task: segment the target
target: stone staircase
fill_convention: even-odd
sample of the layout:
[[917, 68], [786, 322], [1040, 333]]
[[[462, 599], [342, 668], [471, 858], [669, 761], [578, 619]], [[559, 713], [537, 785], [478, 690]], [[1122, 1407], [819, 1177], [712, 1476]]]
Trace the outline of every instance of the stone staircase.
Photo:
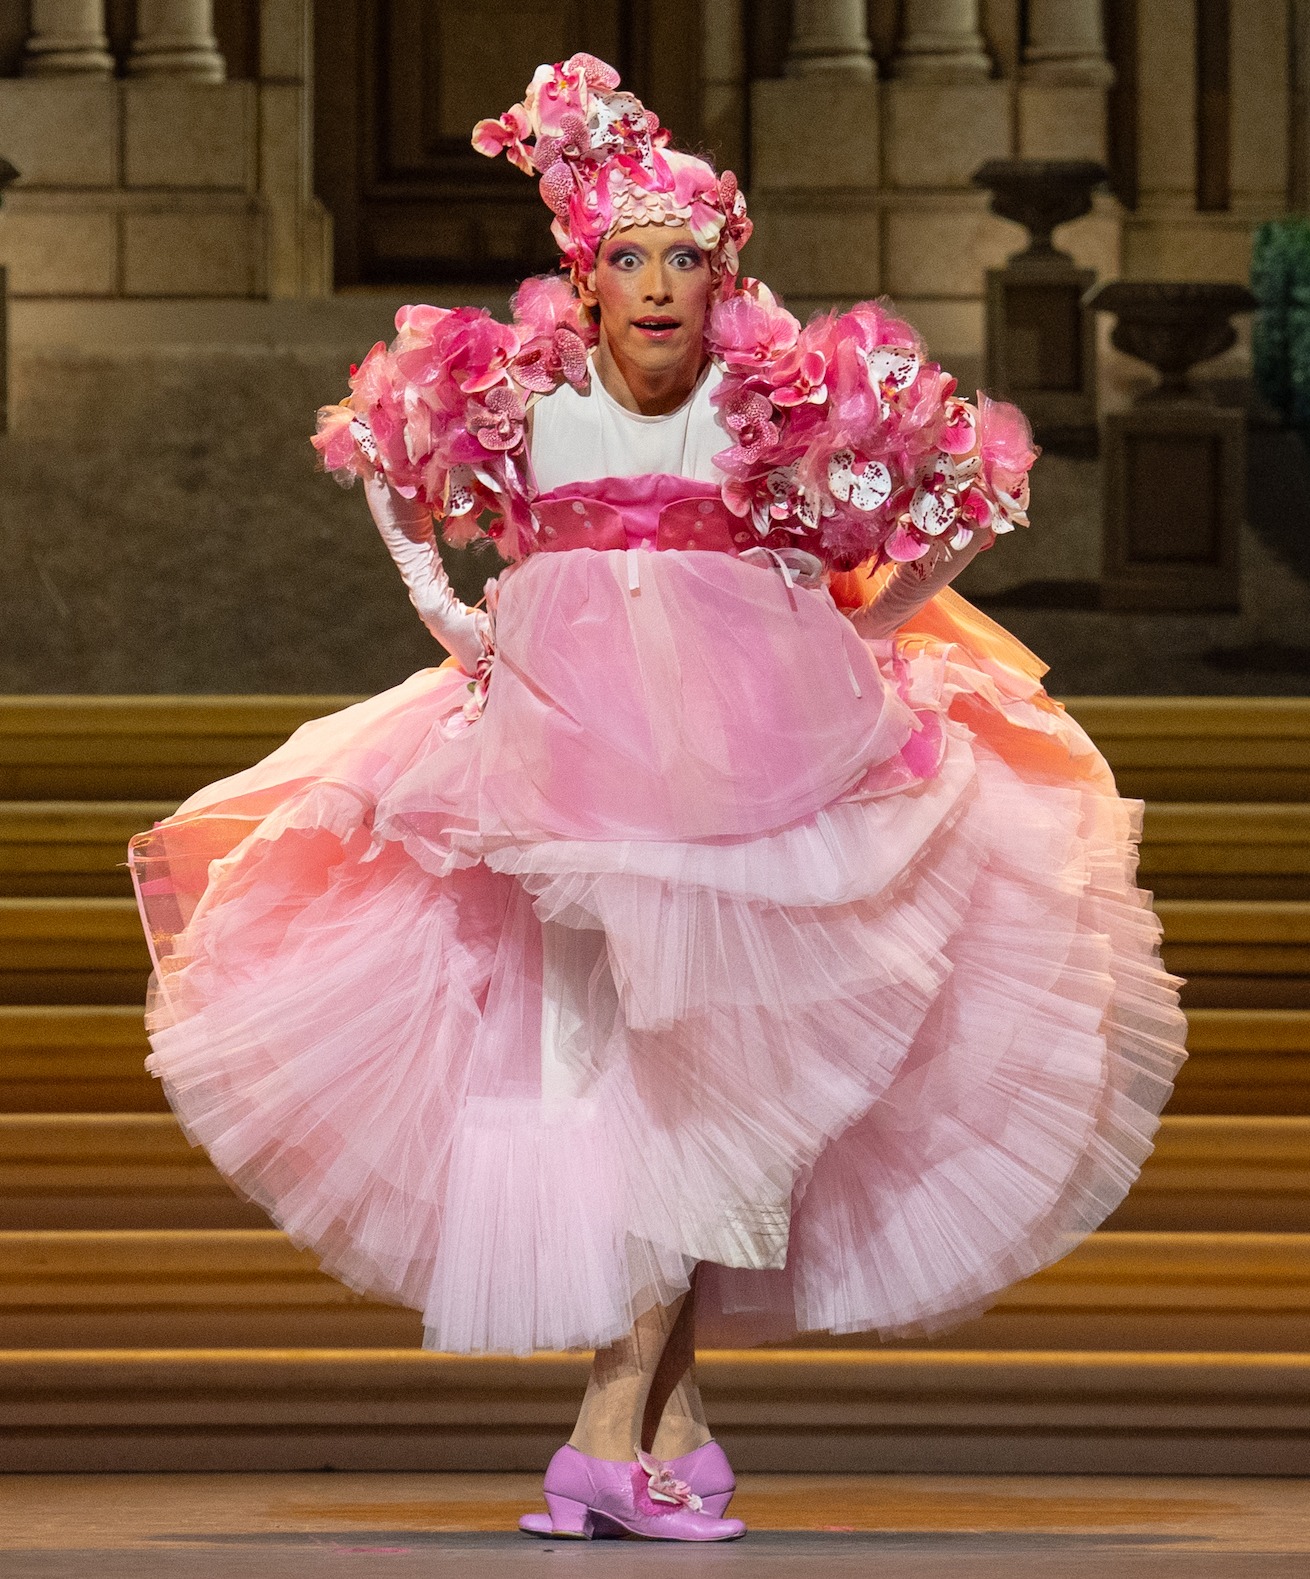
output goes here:
[[[140, 1006], [149, 965], [123, 865], [125, 841], [197, 787], [266, 753], [301, 721], [346, 704], [345, 697], [0, 698], [0, 1422], [0, 1470], [535, 1468], [567, 1433], [586, 1373], [585, 1355], [473, 1358], [423, 1354], [417, 1315], [360, 1298], [322, 1274], [190, 1148], [145, 1071]], [[1310, 701], [1149, 698], [1078, 700], [1069, 706], [1109, 756], [1125, 793], [1148, 797], [1141, 880], [1158, 894], [1168, 966], [1186, 976], [1191, 1054], [1142, 1180], [1108, 1224], [1058, 1265], [1008, 1292], [992, 1311], [930, 1347], [876, 1347], [857, 1339], [702, 1357], [702, 1382], [719, 1434], [744, 1469], [1300, 1473], [1310, 1461]]]

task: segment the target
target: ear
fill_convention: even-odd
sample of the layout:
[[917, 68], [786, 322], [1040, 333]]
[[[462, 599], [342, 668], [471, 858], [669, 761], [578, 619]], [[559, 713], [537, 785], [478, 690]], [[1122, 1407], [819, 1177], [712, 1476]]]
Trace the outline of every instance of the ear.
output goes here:
[[588, 309], [592, 309], [598, 306], [598, 298], [595, 287], [596, 283], [596, 275], [594, 267], [587, 275], [575, 275], [575, 285], [579, 298]]

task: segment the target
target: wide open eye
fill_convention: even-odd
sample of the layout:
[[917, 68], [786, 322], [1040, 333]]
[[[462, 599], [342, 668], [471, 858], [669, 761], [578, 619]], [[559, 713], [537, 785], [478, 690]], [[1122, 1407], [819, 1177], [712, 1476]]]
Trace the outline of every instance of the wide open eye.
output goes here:
[[699, 268], [704, 260], [704, 255], [698, 248], [690, 247], [681, 247], [670, 253], [667, 260], [670, 267], [683, 272], [692, 272]]
[[607, 255], [606, 262], [612, 268], [626, 272], [632, 272], [640, 268], [643, 260], [641, 254], [634, 248], [627, 247], [618, 249]]

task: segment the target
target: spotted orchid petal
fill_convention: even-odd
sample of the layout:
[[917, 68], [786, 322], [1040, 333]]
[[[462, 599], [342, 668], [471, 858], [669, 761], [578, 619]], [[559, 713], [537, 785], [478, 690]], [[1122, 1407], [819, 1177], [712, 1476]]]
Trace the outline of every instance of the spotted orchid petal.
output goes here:
[[921, 365], [918, 356], [908, 348], [883, 345], [876, 347], [865, 354], [871, 380], [876, 385], [892, 393], [898, 393], [907, 389], [916, 381]]
[[881, 507], [892, 494], [892, 480], [890, 471], [883, 462], [864, 459], [848, 448], [836, 452], [830, 457], [828, 468], [829, 488], [835, 498], [849, 503], [856, 509], [865, 513], [871, 513]]
[[944, 491], [938, 491], [921, 486], [915, 490], [909, 509], [909, 516], [914, 528], [930, 537], [940, 536], [955, 524], [959, 511], [958, 499], [954, 494]]

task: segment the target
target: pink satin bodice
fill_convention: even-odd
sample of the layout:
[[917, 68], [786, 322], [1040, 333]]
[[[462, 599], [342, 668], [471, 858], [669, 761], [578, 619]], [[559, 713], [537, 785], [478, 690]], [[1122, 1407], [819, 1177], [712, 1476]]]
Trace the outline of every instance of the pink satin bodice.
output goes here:
[[572, 482], [538, 496], [531, 506], [540, 523], [539, 549], [554, 552], [581, 549], [711, 550], [735, 556], [756, 540], [747, 523], [728, 512], [717, 485], [680, 476], [657, 473]]

